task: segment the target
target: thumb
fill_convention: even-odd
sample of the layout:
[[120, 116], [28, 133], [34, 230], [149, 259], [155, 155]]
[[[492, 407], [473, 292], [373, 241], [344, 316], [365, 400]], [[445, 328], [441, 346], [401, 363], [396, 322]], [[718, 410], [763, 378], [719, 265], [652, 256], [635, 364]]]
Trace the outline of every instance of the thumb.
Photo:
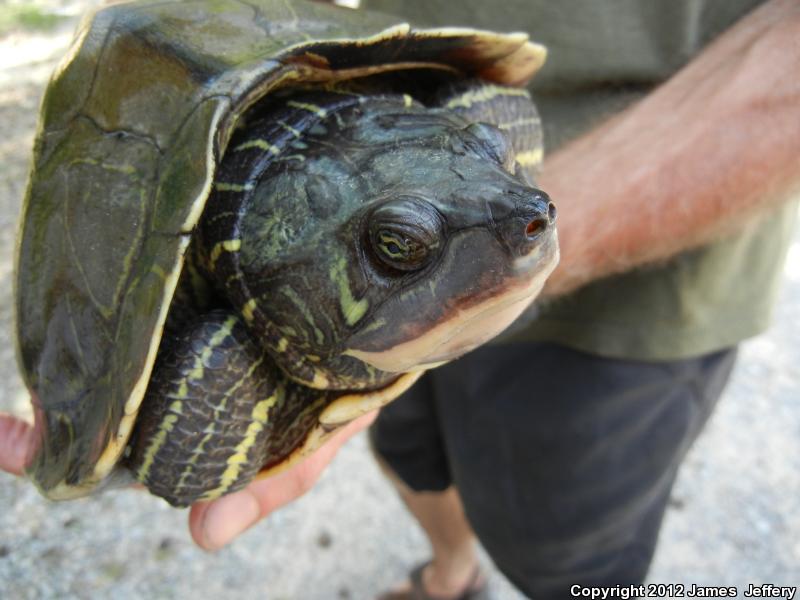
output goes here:
[[25, 467], [26, 459], [33, 444], [33, 429], [30, 424], [14, 416], [0, 413], [0, 470], [17, 475], [22, 475]]

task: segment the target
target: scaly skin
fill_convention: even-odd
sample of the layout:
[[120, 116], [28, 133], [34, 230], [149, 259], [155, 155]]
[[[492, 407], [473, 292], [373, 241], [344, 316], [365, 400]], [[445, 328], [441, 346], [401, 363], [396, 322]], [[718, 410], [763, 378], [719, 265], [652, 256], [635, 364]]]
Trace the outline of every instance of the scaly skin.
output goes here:
[[[165, 337], [132, 442], [128, 464], [135, 476], [155, 493], [180, 507], [244, 487], [260, 469], [283, 463], [320, 428], [320, 413], [346, 394], [348, 411], [359, 403], [351, 392], [385, 388], [405, 371], [417, 371], [459, 355], [499, 331], [492, 321], [535, 293], [530, 282], [553, 268], [556, 254], [548, 197], [526, 184], [507, 136], [491, 125], [472, 123], [446, 109], [426, 108], [406, 95], [358, 96], [350, 93], [311, 91], [274, 99], [249, 119], [246, 131], [234, 139], [222, 164], [197, 237], [196, 264], [188, 269]], [[472, 97], [503, 99], [498, 89], [462, 91]], [[209, 296], [203, 273], [217, 293]]]

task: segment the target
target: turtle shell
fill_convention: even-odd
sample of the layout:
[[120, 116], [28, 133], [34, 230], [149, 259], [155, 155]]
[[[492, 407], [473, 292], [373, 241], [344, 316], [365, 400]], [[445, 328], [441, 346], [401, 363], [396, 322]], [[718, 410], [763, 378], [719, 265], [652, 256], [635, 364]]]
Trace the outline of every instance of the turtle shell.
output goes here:
[[524, 85], [544, 61], [544, 48], [528, 41], [527, 34], [500, 34], [461, 28], [418, 30], [391, 17], [312, 3], [277, 0], [203, 0], [186, 2], [141, 2], [105, 8], [83, 22], [70, 50], [52, 78], [44, 98], [18, 243], [16, 293], [18, 351], [21, 370], [33, 401], [38, 443], [28, 471], [42, 492], [53, 499], [87, 494], [108, 476], [124, 451], [152, 370], [163, 327], [191, 237], [209, 194], [216, 166], [239, 119], [250, 106], [276, 89], [308, 82], [330, 82], [381, 73], [421, 69], [445, 70], [458, 77], [477, 77], [509, 85]]

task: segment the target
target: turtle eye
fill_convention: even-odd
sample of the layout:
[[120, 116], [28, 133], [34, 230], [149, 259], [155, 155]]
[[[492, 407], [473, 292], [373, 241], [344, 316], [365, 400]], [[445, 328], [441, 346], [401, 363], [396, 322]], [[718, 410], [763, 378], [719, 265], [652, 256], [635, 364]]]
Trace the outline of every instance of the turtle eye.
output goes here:
[[373, 211], [370, 217], [369, 235], [372, 254], [383, 264], [402, 271], [411, 271], [420, 269], [427, 264], [440, 244], [442, 228], [441, 218], [436, 210], [427, 203], [410, 197], [386, 202]]
[[429, 250], [421, 243], [403, 231], [387, 229], [380, 229], [376, 233], [373, 243], [381, 259], [391, 266], [404, 270], [414, 269], [424, 262]]

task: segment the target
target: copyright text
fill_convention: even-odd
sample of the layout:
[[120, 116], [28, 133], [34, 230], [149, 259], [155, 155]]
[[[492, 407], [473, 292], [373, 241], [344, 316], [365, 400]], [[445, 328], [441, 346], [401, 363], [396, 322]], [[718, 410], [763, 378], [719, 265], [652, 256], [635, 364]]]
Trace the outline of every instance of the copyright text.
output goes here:
[[[656, 584], [621, 586], [583, 586], [578, 584], [571, 586], [570, 591], [572, 597], [593, 600], [606, 600], [611, 598], [625, 600], [636, 598], [731, 598], [738, 595], [739, 589], [735, 586], [701, 586], [693, 584], [688, 586], [681, 584]], [[743, 590], [743, 597], [748, 598], [779, 598], [787, 600], [794, 600], [798, 590], [796, 586], [778, 586], [771, 584], [748, 584]]]

